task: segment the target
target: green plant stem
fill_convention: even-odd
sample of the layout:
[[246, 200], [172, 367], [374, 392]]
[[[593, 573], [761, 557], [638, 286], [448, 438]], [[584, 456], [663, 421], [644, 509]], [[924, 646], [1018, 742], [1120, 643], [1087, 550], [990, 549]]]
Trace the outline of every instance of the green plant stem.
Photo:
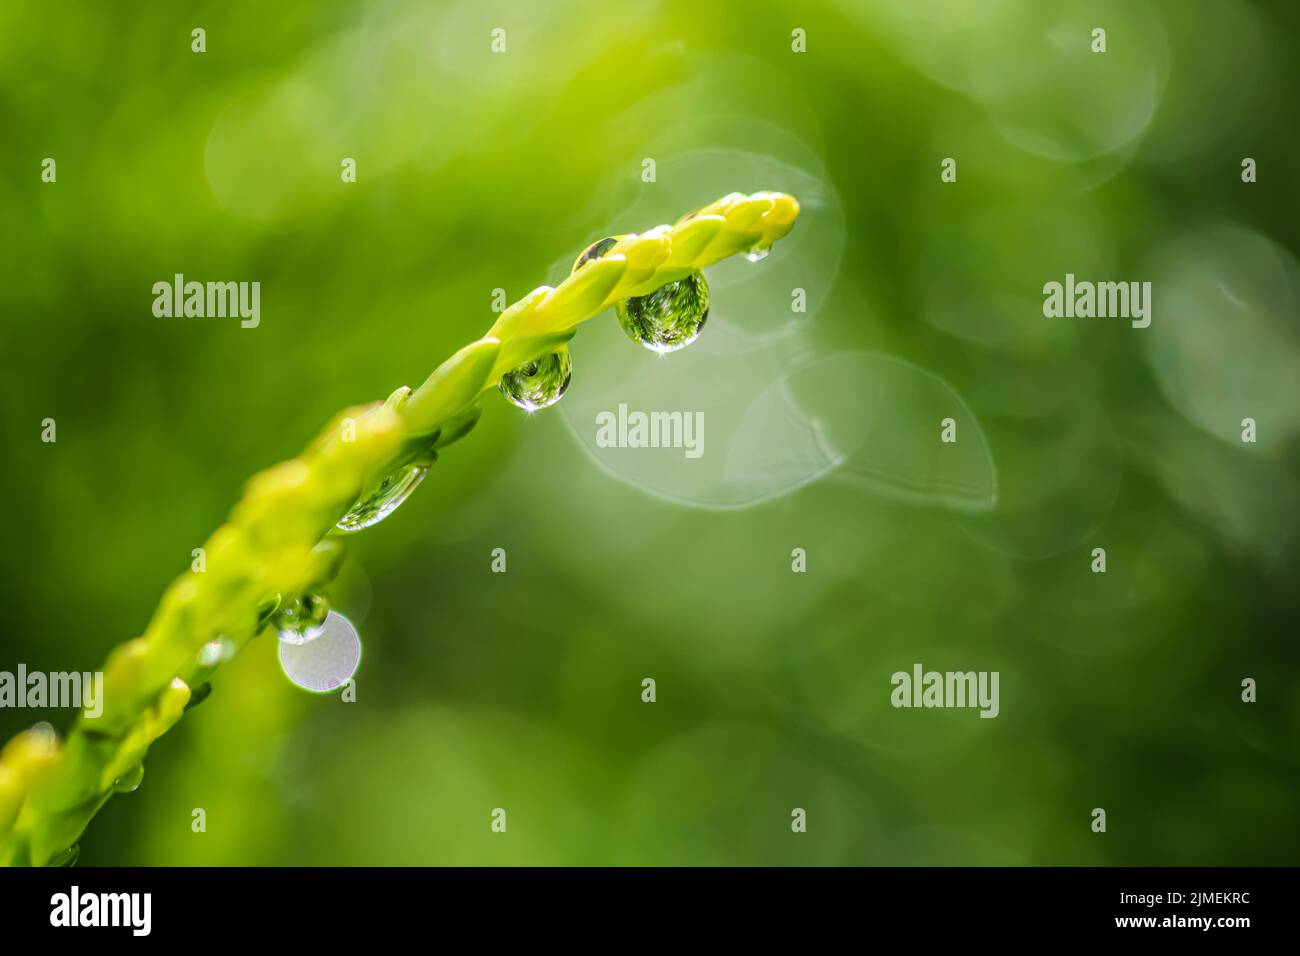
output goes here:
[[253, 476], [228, 519], [204, 544], [205, 569], [186, 572], [169, 586], [143, 635], [115, 647], [104, 666], [103, 709], [98, 717], [81, 714], [63, 743], [48, 729], [35, 728], [18, 735], [0, 751], [0, 865], [44, 865], [63, 855], [114, 791], [114, 783], [138, 770], [149, 746], [179, 719], [196, 688], [217, 668], [198, 660], [203, 645], [221, 637], [235, 654], [266, 626], [275, 607], [333, 579], [345, 553], [334, 526], [360, 496], [395, 468], [416, 459], [427, 461], [472, 429], [479, 415], [478, 400], [499, 383], [502, 375], [567, 343], [580, 324], [619, 300], [643, 294], [738, 253], [769, 245], [790, 231], [800, 209], [793, 198], [779, 193], [731, 194], [669, 226], [623, 237], [602, 258], [594, 259], [555, 288], [539, 287], [502, 313], [485, 337], [464, 347], [440, 365], [417, 390], [399, 389], [387, 400], [344, 410], [296, 457]]

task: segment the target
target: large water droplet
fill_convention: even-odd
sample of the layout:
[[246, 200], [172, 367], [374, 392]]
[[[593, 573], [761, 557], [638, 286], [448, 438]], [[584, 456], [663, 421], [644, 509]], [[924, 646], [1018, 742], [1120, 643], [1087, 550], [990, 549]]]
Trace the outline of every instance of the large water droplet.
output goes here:
[[50, 860], [47, 865], [51, 867], [71, 867], [76, 863], [80, 853], [80, 849], [79, 844], [74, 844]]
[[745, 253], [744, 258], [752, 263], [761, 261], [767, 257], [770, 251], [770, 246], [754, 246]]
[[337, 529], [344, 532], [356, 532], [374, 525], [383, 520], [400, 506], [423, 480], [428, 471], [428, 464], [410, 463], [397, 468], [379, 482], [368, 492], [361, 497], [337, 523]]
[[138, 764], [133, 768], [114, 780], [112, 787], [115, 792], [122, 793], [130, 793], [138, 789], [143, 779], [144, 773], [143, 764]]
[[554, 405], [563, 396], [571, 381], [572, 363], [567, 347], [563, 347], [537, 360], [526, 363], [503, 375], [499, 387], [503, 395], [516, 406], [530, 412]]
[[673, 352], [694, 342], [701, 333], [709, 312], [709, 290], [703, 274], [697, 271], [680, 280], [669, 282], [645, 296], [633, 297], [616, 304], [616, 311], [621, 326], [631, 339], [658, 353]]
[[330, 611], [318, 637], [307, 644], [280, 641], [279, 658], [282, 669], [288, 679], [299, 687], [316, 692], [328, 692], [340, 688], [355, 674], [361, 658], [361, 642], [356, 630], [348, 619], [337, 612]]
[[273, 625], [276, 629], [282, 642], [299, 645], [309, 643], [320, 636], [330, 610], [328, 599], [322, 594], [315, 592], [309, 592], [283, 606], [275, 615]]

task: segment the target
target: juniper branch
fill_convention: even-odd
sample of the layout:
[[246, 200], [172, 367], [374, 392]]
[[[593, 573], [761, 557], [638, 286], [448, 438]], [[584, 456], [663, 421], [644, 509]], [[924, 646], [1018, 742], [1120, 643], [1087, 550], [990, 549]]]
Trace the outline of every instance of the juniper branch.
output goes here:
[[46, 728], [21, 732], [0, 751], [0, 865], [46, 865], [72, 846], [115, 789], [129, 789], [138, 778], [147, 748], [180, 719], [192, 696], [216, 668], [199, 660], [201, 647], [220, 636], [237, 652], [266, 626], [278, 603], [324, 585], [336, 575], [344, 550], [333, 530], [349, 507], [386, 475], [408, 463], [431, 463], [439, 450], [466, 435], [479, 418], [478, 400], [512, 369], [541, 358], [568, 342], [582, 323], [618, 301], [647, 293], [738, 253], [768, 246], [791, 229], [800, 209], [794, 198], [780, 193], [730, 194], [672, 225], [622, 237], [603, 257], [593, 259], [554, 288], [539, 287], [503, 312], [485, 337], [464, 347], [440, 365], [418, 389], [399, 388], [387, 400], [344, 410], [296, 457], [253, 476], [228, 519], [204, 544], [206, 570], [186, 572], [169, 586], [143, 635], [114, 648], [104, 666], [103, 709], [98, 718], [81, 714], [63, 743]]

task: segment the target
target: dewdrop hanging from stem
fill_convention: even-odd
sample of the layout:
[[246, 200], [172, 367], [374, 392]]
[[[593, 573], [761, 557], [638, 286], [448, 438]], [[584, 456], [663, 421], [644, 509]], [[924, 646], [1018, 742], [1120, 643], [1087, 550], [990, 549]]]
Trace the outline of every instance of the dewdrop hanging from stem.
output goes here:
[[[709, 291], [703, 272], [694, 271], [683, 278], [668, 282], [645, 295], [630, 297], [615, 304], [616, 315], [623, 330], [632, 340], [657, 353], [664, 354], [686, 347], [698, 338], [708, 317]], [[620, 240], [630, 237], [609, 237], [594, 243], [577, 258], [571, 271], [575, 272], [614, 249]]]

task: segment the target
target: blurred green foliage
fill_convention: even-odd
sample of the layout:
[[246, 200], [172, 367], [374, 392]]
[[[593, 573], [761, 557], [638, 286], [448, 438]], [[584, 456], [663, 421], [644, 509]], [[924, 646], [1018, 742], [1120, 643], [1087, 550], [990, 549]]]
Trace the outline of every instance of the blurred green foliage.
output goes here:
[[[530, 418], [499, 402], [392, 519], [358, 537], [334, 597], [366, 641], [355, 704], [300, 693], [279, 675], [272, 641], [261, 637], [217, 677], [211, 698], [150, 751], [143, 787], [111, 801], [83, 840], [83, 864], [750, 863], [1296, 863], [1300, 722], [1296, 653], [1298, 275], [1295, 5], [1214, 0], [1084, 3], [847, 0], [821, 3], [381, 3], [37, 4], [23, 0], [0, 7], [0, 239], [6, 518], [1, 669], [94, 669], [111, 646], [141, 631], [160, 594], [259, 469], [297, 452], [335, 410], [412, 384], [490, 324], [494, 288], [516, 300], [610, 228], [649, 228], [623, 215], [660, 187], [703, 203], [719, 195], [711, 176], [755, 177], [780, 165], [823, 185], [798, 227], [812, 315], [791, 334], [804, 353], [881, 352], [940, 377], [977, 419], [997, 473], [997, 506], [982, 513], [880, 494], [850, 463], [797, 490], [754, 506], [719, 512], [661, 500], [596, 468], [557, 410]], [[889, 708], [889, 675], [918, 661], [939, 670], [1000, 670], [1001, 716]], [[1154, 324], [1044, 319], [1041, 286], [1066, 274], [1155, 283]], [[262, 282], [262, 323], [154, 317], [150, 287], [174, 275]], [[781, 250], [744, 287], [772, 298], [757, 327], [789, 311], [789, 282], [762, 292]], [[43, 717], [65, 727], [65, 714], [0, 710], [0, 737]], [[584, 388], [584, 334], [578, 335], [571, 396]], [[1237, 441], [1241, 417], [1259, 421], [1258, 445]], [[808, 549], [809, 573], [790, 574], [791, 548]], [[1107, 574], [1088, 573], [1093, 547], [1107, 548]], [[1087, 50], [1093, 27], [1108, 29], [1107, 54]], [[509, 833], [490, 833], [492, 808], [508, 809]], [[791, 808], [808, 809], [808, 833], [790, 833]], [[940, 183], [941, 158], [958, 158], [958, 182]], [[494, 547], [508, 550], [509, 573], [489, 573]], [[1239, 701], [1245, 676], [1259, 680], [1259, 703]], [[341, 158], [357, 159], [358, 183], [340, 183]], [[642, 158], [657, 158], [660, 182], [641, 182]], [[44, 417], [58, 420], [58, 443], [39, 442]], [[1110, 815], [1104, 837], [1088, 829], [1096, 806]], [[57, 159], [58, 183], [40, 182], [42, 158]], [[1258, 183], [1240, 181], [1245, 156], [1259, 161]], [[507, 53], [490, 52], [492, 28], [507, 29]], [[787, 183], [739, 181], [726, 189], [786, 189]], [[207, 810], [207, 833], [190, 832], [193, 807]], [[657, 703], [640, 702], [645, 676], [658, 681]], [[793, 28], [806, 30], [808, 53], [791, 52]], [[189, 50], [197, 26], [207, 30], [207, 53]]]

